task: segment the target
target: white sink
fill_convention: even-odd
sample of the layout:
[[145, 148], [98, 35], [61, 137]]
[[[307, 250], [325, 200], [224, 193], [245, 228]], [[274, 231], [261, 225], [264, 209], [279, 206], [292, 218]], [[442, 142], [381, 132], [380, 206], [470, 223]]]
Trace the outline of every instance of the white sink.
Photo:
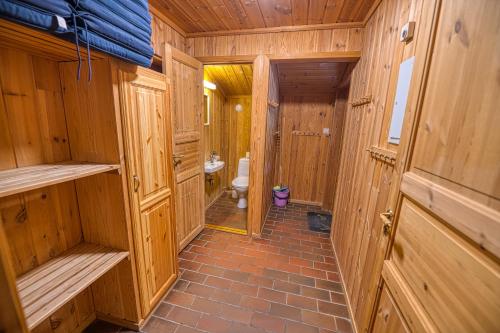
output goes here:
[[212, 174], [222, 169], [224, 166], [225, 165], [224, 161], [213, 161], [215, 162], [206, 161], [204, 165], [204, 169], [206, 174]]

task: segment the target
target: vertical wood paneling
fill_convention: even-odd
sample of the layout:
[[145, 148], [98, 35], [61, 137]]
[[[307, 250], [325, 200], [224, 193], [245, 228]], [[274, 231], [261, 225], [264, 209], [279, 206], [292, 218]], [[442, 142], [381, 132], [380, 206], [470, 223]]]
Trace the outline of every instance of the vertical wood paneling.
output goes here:
[[343, 131], [347, 107], [348, 89], [342, 89], [336, 93], [334, 106], [333, 123], [330, 129], [331, 139], [330, 149], [328, 155], [326, 171], [324, 182], [324, 192], [322, 208], [329, 211], [333, 211], [336, 189], [338, 185], [338, 175], [340, 167], [342, 143], [343, 137]]
[[[229, 96], [226, 101], [225, 114], [228, 121], [226, 125], [227, 126], [226, 143], [228, 149], [227, 180], [227, 184], [231, 184], [232, 180], [237, 177], [238, 164], [240, 158], [245, 157], [247, 152], [250, 152], [250, 136], [252, 97], [250, 94], [245, 96]], [[243, 110], [240, 112], [236, 112], [234, 107], [238, 104], [242, 105]]]
[[158, 56], [163, 56], [163, 44], [167, 43], [180, 50], [183, 51], [185, 50], [185, 45], [186, 41], [184, 36], [173, 28], [168, 23], [164, 21], [153, 13], [151, 13], [152, 20], [151, 25], [152, 31], [151, 42], [154, 50], [154, 54]]
[[281, 98], [280, 108], [281, 124], [281, 178], [281, 182], [290, 187], [291, 199], [300, 202], [321, 205], [323, 201], [328, 157], [332, 142], [332, 136], [323, 134], [323, 128], [328, 128], [331, 134], [333, 124], [334, 110], [333, 103], [334, 97], [330, 95], [309, 95], [305, 96], [285, 95]]
[[[204, 93], [208, 95], [210, 102], [210, 118], [209, 125], [204, 125], [203, 131], [204, 133], [204, 159], [208, 161], [211, 151], [215, 151], [226, 164], [225, 168], [217, 172], [212, 175], [213, 179], [213, 183], [205, 182], [205, 207], [210, 206], [220, 195], [227, 184], [228, 149], [227, 145], [226, 118], [225, 98], [220, 89], [210, 90], [205, 88]], [[205, 79], [211, 82], [215, 81], [205, 71]]]
[[[275, 185], [276, 181], [275, 177], [277, 173], [276, 171], [279, 167], [279, 140], [279, 107], [268, 105], [266, 120], [265, 150], [264, 155], [264, 175], [263, 200], [262, 213], [264, 218], [266, 216], [272, 204], [271, 195], [273, 186]], [[273, 102], [279, 102], [279, 87], [277, 65], [273, 64], [270, 68], [269, 85], [269, 90], [268, 99]]]
[[211, 56], [224, 56], [265, 54], [282, 55], [313, 52], [348, 51], [361, 51], [363, 28], [342, 28], [340, 29], [332, 29], [301, 31], [279, 32], [222, 36], [213, 36], [186, 38], [186, 52], [196, 57]]
[[397, 151], [397, 147], [388, 145], [386, 141], [388, 123], [391, 117], [393, 98], [400, 62], [413, 54], [416, 38], [407, 45], [399, 42], [399, 33], [401, 26], [409, 20], [418, 21], [422, 2], [418, 0], [407, 0], [401, 1], [387, 0], [382, 2], [365, 27], [362, 43], [362, 56], [352, 73], [349, 103], [366, 96], [372, 96], [371, 103], [356, 107], [349, 105], [346, 117], [339, 175], [339, 186], [336, 190], [334, 209], [334, 226], [332, 236], [347, 294], [352, 316], [358, 331], [363, 332], [368, 328], [380, 279], [382, 264], [387, 244], [387, 238], [382, 235], [382, 223], [378, 215], [387, 209], [391, 180], [394, 170], [391, 165], [371, 157], [366, 149], [375, 146]]

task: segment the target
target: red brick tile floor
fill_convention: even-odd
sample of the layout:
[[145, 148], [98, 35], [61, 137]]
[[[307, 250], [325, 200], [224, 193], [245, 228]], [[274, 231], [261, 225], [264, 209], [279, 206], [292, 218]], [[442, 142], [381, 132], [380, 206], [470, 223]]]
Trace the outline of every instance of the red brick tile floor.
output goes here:
[[215, 201], [206, 211], [205, 215], [205, 219], [206, 223], [219, 226], [235, 228], [239, 229], [246, 230], [247, 220], [247, 209], [242, 209], [237, 207], [238, 199], [233, 199], [230, 192], [226, 192]]
[[180, 253], [180, 278], [163, 300], [143, 329], [147, 333], [163, 332], [186, 333], [206, 332], [215, 333], [316, 333], [351, 332], [351, 324], [346, 306], [343, 288], [340, 282], [336, 259], [333, 254], [328, 234], [309, 231], [307, 227], [306, 212], [316, 208], [312, 206], [291, 204], [286, 208], [273, 207], [267, 217], [261, 239], [254, 239], [244, 236], [206, 229]]

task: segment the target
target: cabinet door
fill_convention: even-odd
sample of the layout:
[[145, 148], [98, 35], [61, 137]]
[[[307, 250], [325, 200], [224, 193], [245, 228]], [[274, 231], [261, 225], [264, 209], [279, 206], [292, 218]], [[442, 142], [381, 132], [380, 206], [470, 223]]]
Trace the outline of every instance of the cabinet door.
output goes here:
[[133, 74], [124, 70], [120, 71], [121, 91], [125, 123], [124, 134], [127, 145], [126, 155], [134, 230], [134, 237], [137, 256], [138, 275], [141, 293], [141, 303], [144, 317], [148, 314], [175, 280], [177, 272], [176, 256], [175, 215], [173, 196], [173, 177], [171, 145], [171, 132], [168, 85], [165, 75], [138, 67]]

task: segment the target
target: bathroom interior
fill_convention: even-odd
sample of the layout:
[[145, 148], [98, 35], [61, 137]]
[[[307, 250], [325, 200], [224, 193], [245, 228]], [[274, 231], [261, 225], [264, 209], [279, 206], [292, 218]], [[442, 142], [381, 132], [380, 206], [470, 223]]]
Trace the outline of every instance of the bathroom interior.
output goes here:
[[205, 217], [206, 227], [241, 234], [247, 234], [247, 197], [248, 193], [250, 138], [252, 91], [252, 64], [227, 64], [223, 65], [204, 65], [204, 139], [205, 165]]

